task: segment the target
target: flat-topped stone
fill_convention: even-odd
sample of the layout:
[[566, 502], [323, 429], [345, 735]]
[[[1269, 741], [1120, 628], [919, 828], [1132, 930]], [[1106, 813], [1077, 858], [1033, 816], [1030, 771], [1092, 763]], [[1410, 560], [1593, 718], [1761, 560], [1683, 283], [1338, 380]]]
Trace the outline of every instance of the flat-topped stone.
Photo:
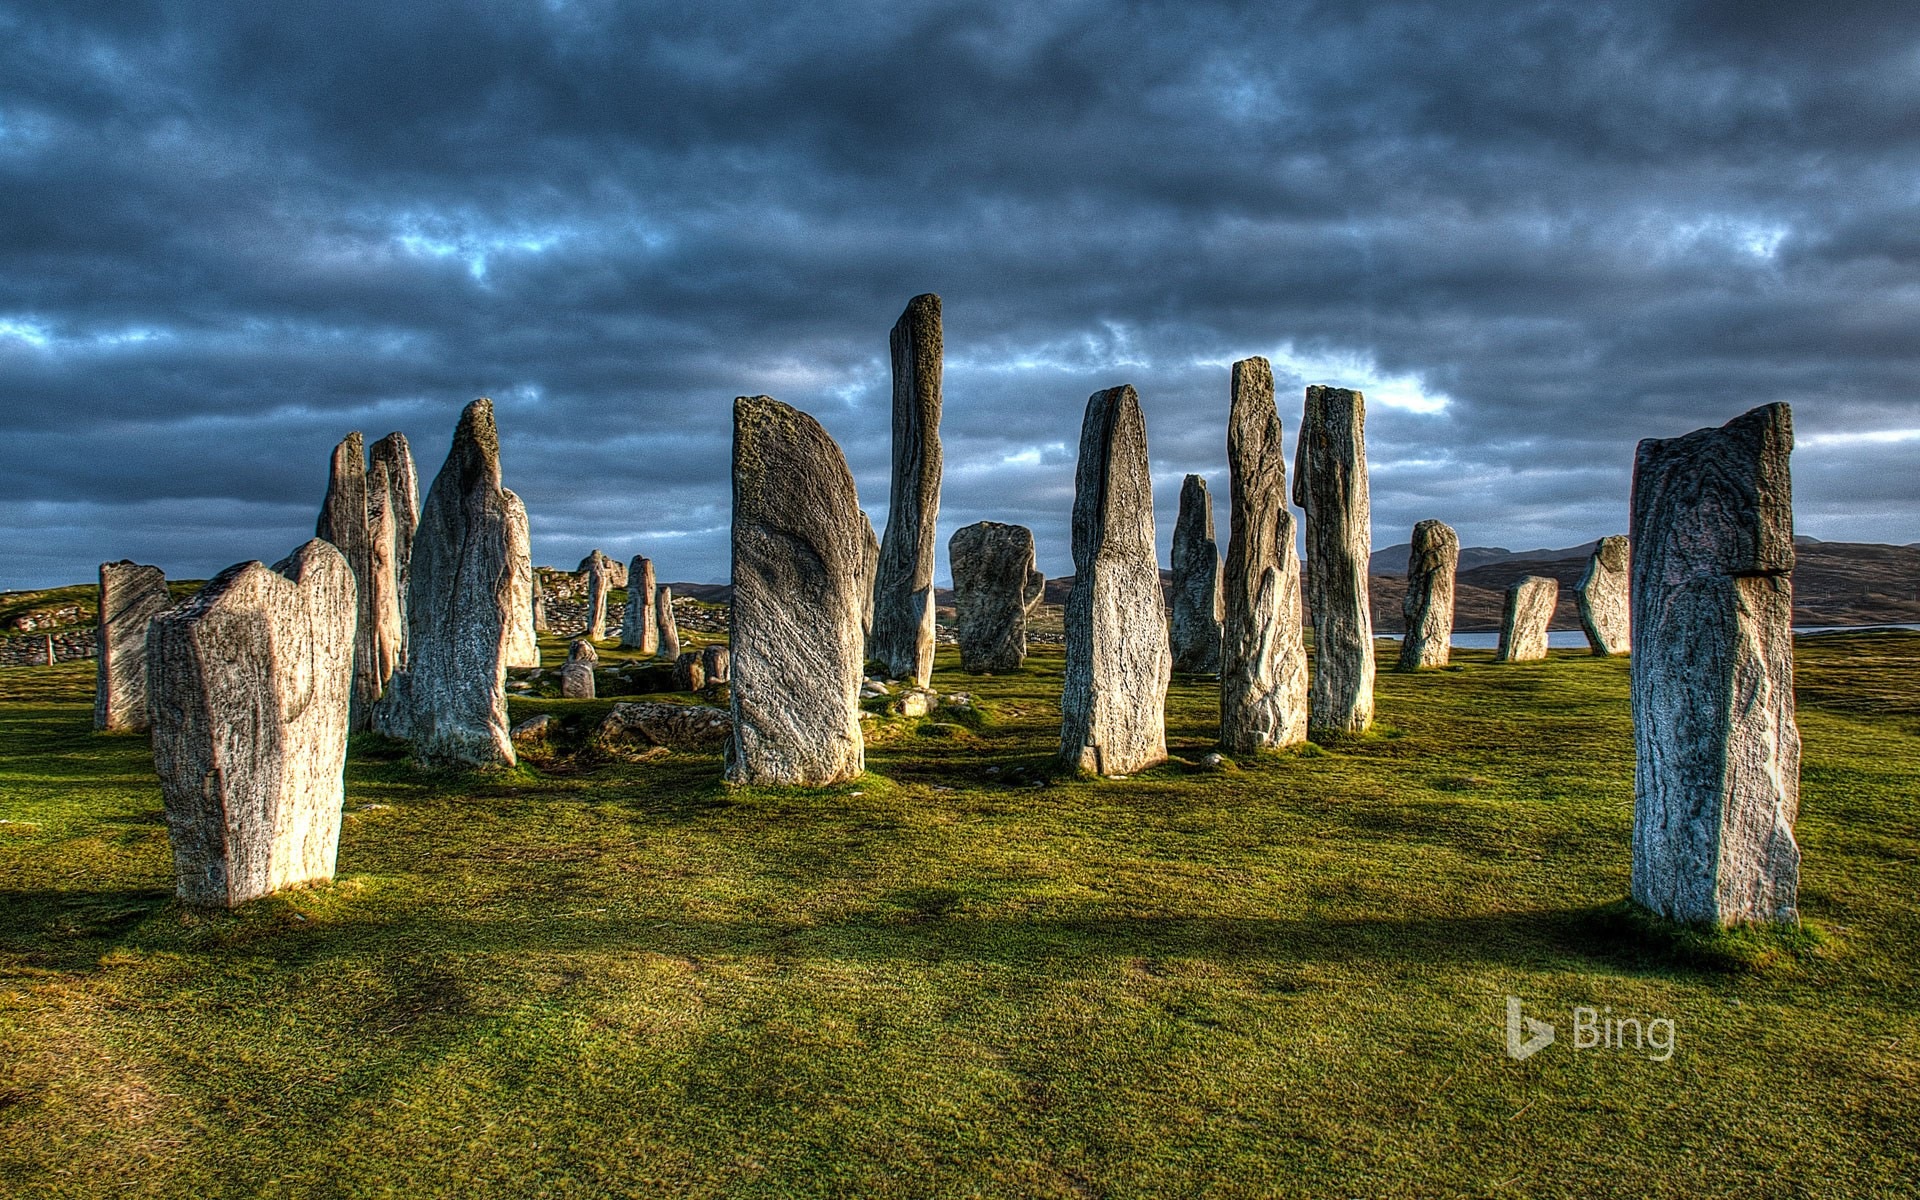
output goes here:
[[1021, 526], [984, 521], [958, 529], [949, 540], [949, 560], [954, 584], [955, 630], [963, 670], [972, 673], [996, 673], [1020, 669], [1027, 654], [1027, 620], [1044, 593], [1045, 577], [1035, 568], [1035, 549], [1031, 531]]
[[1364, 432], [1364, 398], [1358, 390], [1313, 385], [1306, 389], [1304, 417], [1297, 441], [1293, 501], [1306, 512], [1308, 606], [1314, 630], [1313, 670], [1309, 687], [1309, 726], [1317, 733], [1338, 735], [1364, 732], [1372, 725], [1375, 668], [1368, 577], [1371, 550], [1370, 503]]
[[123, 560], [99, 565], [96, 692], [93, 727], [106, 731], [139, 731], [149, 728], [146, 636], [151, 619], [171, 606], [164, 573], [159, 568]]

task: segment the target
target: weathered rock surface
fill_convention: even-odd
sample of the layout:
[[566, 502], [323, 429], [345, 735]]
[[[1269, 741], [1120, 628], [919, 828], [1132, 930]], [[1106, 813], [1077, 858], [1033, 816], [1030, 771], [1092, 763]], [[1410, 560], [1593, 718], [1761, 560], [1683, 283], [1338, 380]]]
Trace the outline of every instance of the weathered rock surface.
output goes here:
[[620, 643], [623, 648], [635, 649], [645, 654], [657, 653], [659, 641], [659, 625], [655, 605], [657, 584], [653, 565], [648, 557], [636, 556], [631, 561], [628, 571], [628, 599], [623, 612]]
[[681, 646], [673, 604], [672, 590], [669, 586], [662, 585], [657, 587], [655, 597], [655, 606], [658, 624], [658, 641], [657, 654], [659, 659], [670, 662], [677, 660], [681, 652]]
[[375, 644], [372, 567], [369, 546], [367, 468], [363, 434], [354, 431], [333, 449], [327, 488], [316, 525], [316, 536], [334, 545], [345, 558], [355, 578], [358, 622], [354, 640], [351, 724], [355, 731], [369, 727], [373, 704], [380, 698], [382, 687]]
[[550, 713], [540, 713], [516, 724], [510, 729], [510, 736], [516, 746], [524, 746], [543, 741], [552, 735], [557, 728], [558, 723]]
[[588, 589], [587, 597], [588, 615], [586, 637], [597, 642], [607, 636], [607, 598], [614, 586], [613, 577], [616, 564], [596, 548], [582, 564], [587, 575]]
[[1364, 399], [1360, 391], [1315, 385], [1306, 388], [1304, 420], [1298, 436], [1293, 492], [1295, 504], [1306, 511], [1307, 591], [1315, 632], [1313, 668], [1309, 689], [1309, 726], [1315, 733], [1362, 733], [1372, 725], [1375, 666], [1368, 589], [1368, 568], [1371, 550], [1370, 503], [1364, 433]]
[[1146, 430], [1136, 391], [1129, 385], [1091, 395], [1084, 419], [1077, 467], [1071, 543], [1076, 571], [1065, 609], [1066, 659], [1060, 757], [1070, 768], [1102, 775], [1128, 774], [1166, 760], [1164, 706], [1171, 672], [1167, 619], [1158, 570]]
[[859, 531], [863, 540], [863, 594], [861, 616], [861, 625], [863, 640], [870, 639], [873, 625], [873, 597], [880, 552], [880, 541], [869, 517], [864, 510], [860, 514], [861, 527]]
[[1293, 517], [1286, 507], [1287, 484], [1282, 425], [1276, 409], [1270, 363], [1256, 356], [1233, 364], [1227, 446], [1230, 494], [1229, 543], [1222, 583], [1223, 609], [1221, 720], [1221, 743], [1236, 754], [1292, 745], [1306, 741], [1308, 672], [1303, 638], [1301, 580]]
[[[367, 607], [359, 613], [359, 621], [369, 632], [368, 642], [373, 658], [373, 670], [382, 695], [391, 676], [400, 668], [405, 644], [402, 613], [404, 606], [398, 593], [401, 575], [398, 559], [398, 540], [401, 521], [395, 506], [397, 502], [386, 462], [375, 457], [369, 465], [367, 481], [367, 578], [362, 589]], [[372, 710], [367, 706], [367, 723], [371, 725]], [[406, 514], [409, 524], [415, 515]]]
[[582, 637], [571, 642], [568, 657], [561, 669], [561, 693], [564, 698], [577, 699], [591, 699], [596, 698], [595, 671], [598, 661], [597, 654], [590, 640]]
[[549, 624], [546, 611], [546, 599], [545, 594], [536, 580], [531, 608], [533, 629], [538, 633], [549, 631]]
[[706, 686], [707, 681], [704, 663], [704, 653], [699, 650], [685, 650], [675, 660], [673, 671], [674, 687], [676, 691], [697, 692]]
[[934, 652], [935, 607], [933, 591], [937, 522], [943, 461], [938, 429], [942, 404], [942, 345], [941, 302], [937, 294], [914, 296], [893, 328], [890, 338], [893, 370], [892, 471], [889, 511], [875, 575], [872, 627], [866, 654], [884, 664], [891, 675], [925, 686], [930, 679]]
[[712, 706], [655, 702], [623, 702], [615, 704], [596, 731], [596, 739], [605, 742], [632, 742], [675, 749], [697, 749], [718, 746], [728, 741], [733, 731], [733, 720], [726, 711]]
[[1044, 595], [1045, 576], [1035, 568], [1035, 548], [1031, 530], [1021, 526], [984, 521], [957, 530], [949, 540], [949, 559], [954, 583], [955, 627], [963, 670], [972, 673], [1006, 672], [1020, 668], [1027, 653], [1027, 619]]
[[93, 728], [112, 731], [137, 731], [149, 728], [147, 654], [146, 646], [149, 621], [171, 605], [164, 574], [159, 568], [124, 560], [99, 565], [96, 696]]
[[[385, 473], [385, 509], [392, 523], [391, 578], [393, 632], [389, 635], [394, 643], [381, 649], [382, 661], [394, 664], [383, 677], [383, 683], [406, 664], [407, 615], [405, 606], [410, 573], [412, 546], [417, 527], [420, 498], [417, 472], [407, 440], [402, 433], [393, 432], [375, 442], [369, 449], [369, 479], [377, 470]], [[374, 498], [370, 487], [369, 500], [371, 506]], [[383, 614], [381, 629], [387, 629]]]
[[1601, 539], [1575, 588], [1576, 602], [1581, 622], [1593, 653], [1598, 657], [1628, 653], [1630, 647], [1630, 546], [1627, 536], [1615, 535]]
[[1548, 628], [1558, 597], [1558, 581], [1549, 577], [1528, 575], [1516, 580], [1507, 591], [1496, 662], [1512, 662], [1545, 659], [1548, 648]]
[[533, 668], [541, 665], [532, 600], [536, 588], [531, 553], [529, 521], [525, 506], [515, 492], [502, 488], [501, 493], [506, 504], [508, 519], [509, 619], [506, 635], [505, 665], [510, 668]]
[[256, 562], [229, 567], [184, 604], [155, 616], [147, 634], [155, 764], [163, 794], [179, 897], [191, 905], [226, 908], [291, 886], [332, 877], [337, 853], [353, 675], [356, 582], [348, 561], [333, 545], [315, 538], [271, 570]]
[[1637, 757], [1631, 893], [1637, 902], [1674, 921], [1716, 925], [1796, 921], [1800, 852], [1793, 835], [1798, 806], [1800, 742], [1795, 716], [1791, 616], [1794, 555], [1790, 458], [1793, 440], [1790, 406], [1770, 403], [1724, 425], [1672, 439], [1641, 441], [1636, 455], [1631, 524], [1633, 647], [1630, 670]]
[[702, 662], [706, 684], [714, 684], [729, 683], [731, 678], [731, 655], [727, 645], [708, 645], [702, 652]]
[[472, 402], [463, 413], [447, 459], [428, 492], [413, 546], [408, 599], [408, 670], [395, 676], [375, 720], [383, 731], [412, 742], [415, 755], [431, 764], [510, 765], [516, 762], [508, 727], [504, 690], [507, 652], [516, 622], [530, 623], [531, 597], [518, 590], [515, 556], [515, 498], [501, 486], [498, 437], [489, 400]]
[[1220, 670], [1223, 609], [1222, 565], [1215, 536], [1212, 502], [1206, 479], [1198, 474], [1188, 474], [1183, 483], [1179, 513], [1172, 540], [1172, 568], [1171, 643], [1174, 671], [1193, 674], [1217, 674]]
[[1413, 671], [1423, 667], [1445, 667], [1450, 661], [1450, 646], [1454, 615], [1454, 590], [1460, 550], [1458, 536], [1451, 527], [1437, 520], [1423, 520], [1414, 526], [1410, 546], [1405, 597], [1403, 601], [1404, 632], [1397, 668], [1401, 671]]
[[575, 574], [590, 578], [597, 571], [607, 576], [611, 588], [623, 588], [629, 585], [629, 570], [617, 560], [612, 558], [596, 548], [587, 557], [582, 559]]
[[909, 686], [905, 689], [892, 701], [890, 708], [897, 715], [909, 718], [917, 718], [929, 715], [939, 706], [940, 700], [939, 694], [933, 690]]
[[735, 401], [733, 463], [731, 705], [734, 730], [727, 757], [727, 778], [734, 783], [760, 785], [826, 785], [854, 777], [865, 768], [857, 704], [863, 658], [860, 585], [867, 561], [857, 491], [839, 448], [813, 418], [767, 396], [740, 397]]

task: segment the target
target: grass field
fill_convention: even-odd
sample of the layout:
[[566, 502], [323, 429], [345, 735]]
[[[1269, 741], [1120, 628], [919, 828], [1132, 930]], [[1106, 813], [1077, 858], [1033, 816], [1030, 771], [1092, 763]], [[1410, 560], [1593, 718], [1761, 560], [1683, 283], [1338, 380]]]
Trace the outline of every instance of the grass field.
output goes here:
[[[987, 1196], [1912, 1196], [1920, 1140], [1920, 635], [1877, 632], [1802, 640], [1804, 937], [1690, 938], [1649, 926], [1626, 908], [1632, 755], [1625, 663], [1557, 653], [1546, 663], [1499, 666], [1470, 651], [1453, 671], [1379, 678], [1380, 730], [1363, 739], [1201, 772], [1215, 733], [1211, 686], [1177, 680], [1168, 711], [1176, 762], [1125, 781], [1032, 783], [1057, 737], [1058, 651], [1038, 651], [1025, 674], [969, 678], [944, 651], [935, 686], [976, 696], [980, 716], [881, 724], [863, 780], [819, 793], [725, 789], [715, 755], [673, 754], [630, 762], [563, 747], [500, 777], [421, 774], [388, 742], [355, 743], [337, 882], [213, 916], [176, 907], [161, 803], [144, 740], [90, 733], [92, 664], [0, 671], [0, 1194], [246, 1197], [506, 1195]], [[1574, 1046], [1573, 1006], [1674, 1023], [1673, 1054]], [[1503, 1051], [1506, 996], [1558, 1027], [1559, 1042], [1520, 1062]], [[513, 708], [588, 718], [607, 703], [531, 700]]]

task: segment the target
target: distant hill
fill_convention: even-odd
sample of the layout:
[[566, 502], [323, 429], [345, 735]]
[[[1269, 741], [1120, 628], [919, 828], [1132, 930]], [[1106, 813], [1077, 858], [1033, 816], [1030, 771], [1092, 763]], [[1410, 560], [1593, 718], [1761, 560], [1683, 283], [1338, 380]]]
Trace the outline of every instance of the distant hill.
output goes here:
[[[1463, 547], [1460, 553], [1459, 570], [1464, 571], [1506, 561], [1555, 561], [1565, 559], [1586, 560], [1598, 541], [1561, 549], [1538, 549], [1518, 552], [1496, 547]], [[1373, 552], [1370, 558], [1370, 573], [1374, 575], [1390, 575], [1405, 576], [1411, 543], [1401, 543]]]

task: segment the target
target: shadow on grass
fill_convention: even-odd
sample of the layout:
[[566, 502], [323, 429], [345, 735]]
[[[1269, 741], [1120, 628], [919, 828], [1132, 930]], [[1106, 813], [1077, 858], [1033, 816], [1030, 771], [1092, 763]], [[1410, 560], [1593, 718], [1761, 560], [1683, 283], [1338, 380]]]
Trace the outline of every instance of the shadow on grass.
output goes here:
[[155, 889], [92, 891], [0, 891], [0, 976], [10, 968], [73, 972], [96, 967], [101, 956], [124, 942], [147, 921], [173, 903], [172, 892]]

